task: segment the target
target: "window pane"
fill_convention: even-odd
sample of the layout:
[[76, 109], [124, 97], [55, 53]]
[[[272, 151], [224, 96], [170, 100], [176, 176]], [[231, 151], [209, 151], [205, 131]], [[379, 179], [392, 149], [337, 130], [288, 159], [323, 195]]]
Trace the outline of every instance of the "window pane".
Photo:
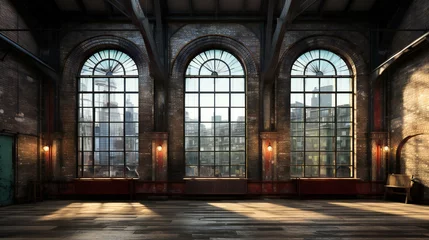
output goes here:
[[231, 137], [231, 150], [234, 151], [244, 151], [245, 149], [245, 137]]
[[82, 107], [92, 107], [93, 105], [93, 98], [92, 94], [80, 94], [79, 97], [79, 106]]
[[227, 137], [216, 137], [215, 140], [215, 150], [218, 151], [229, 151], [229, 136]]
[[303, 122], [304, 120], [304, 108], [291, 108], [291, 115], [290, 115], [292, 123], [293, 122]]
[[304, 105], [304, 94], [291, 94], [291, 107], [303, 107]]
[[200, 91], [203, 92], [213, 92], [214, 90], [214, 79], [212, 78], [200, 78]]
[[95, 137], [95, 150], [98, 151], [108, 151], [109, 149], [109, 138], [105, 137]]
[[123, 152], [110, 152], [110, 165], [122, 165], [123, 167], [124, 163], [124, 159], [125, 161], [124, 157]]
[[321, 92], [330, 92], [335, 91], [335, 79], [333, 78], [321, 78], [320, 81], [321, 86], [320, 89]]
[[92, 136], [93, 132], [93, 124], [91, 123], [79, 123], [79, 127], [78, 132], [79, 136]]
[[125, 106], [130, 107], [138, 107], [139, 105], [139, 98], [138, 94], [126, 94], [126, 101]]
[[317, 166], [306, 166], [305, 169], [305, 177], [319, 177], [319, 167]]
[[229, 121], [228, 108], [216, 108], [215, 111], [215, 116], [214, 121], [217, 122], [225, 122]]
[[229, 102], [229, 94], [217, 94], [215, 95], [216, 99], [215, 102], [216, 100], [216, 107], [229, 107], [230, 103]]
[[231, 152], [231, 163], [232, 165], [236, 165], [245, 164], [245, 153], [243, 152]]
[[200, 169], [201, 173], [200, 171], [200, 177], [214, 177], [214, 166], [201, 166]]
[[334, 165], [335, 163], [335, 153], [333, 152], [321, 152], [320, 155], [320, 164], [323, 165]]
[[320, 150], [323, 151], [334, 151], [335, 149], [335, 138], [333, 137], [320, 137]]
[[212, 123], [201, 123], [200, 126], [200, 136], [213, 136], [214, 134], [214, 128], [213, 130], [214, 124]]
[[92, 152], [83, 152], [83, 164], [86, 165], [92, 165], [93, 163], [93, 157]]
[[196, 78], [186, 78], [186, 85], [185, 89], [187, 92], [192, 91], [196, 91], [200, 90], [198, 88], [198, 81], [200, 81]]
[[306, 78], [305, 81], [305, 91], [310, 92], [315, 92], [319, 91], [319, 78]]
[[335, 94], [320, 94], [320, 106], [323, 107], [334, 107], [335, 101]]
[[238, 121], [243, 122], [245, 121], [245, 108], [231, 108], [231, 121], [234, 122]]
[[185, 151], [198, 151], [198, 137], [185, 137]]
[[321, 108], [320, 111], [320, 121], [323, 122], [334, 122], [335, 120], [335, 108]]
[[231, 94], [231, 106], [236, 107], [244, 107], [245, 105], [245, 94]]
[[138, 136], [139, 131], [138, 128], [138, 123], [127, 123], [129, 122], [125, 123], [125, 135], [128, 136]]
[[343, 92], [347, 92], [352, 91], [352, 79], [350, 78], [339, 78], [338, 77], [337, 82], [338, 91]]
[[[139, 121], [138, 108], [126, 108], [125, 111], [125, 121], [128, 122], [137, 122]], [[122, 119], [122, 116], [121, 117]]]
[[109, 90], [112, 92], [123, 92], [124, 90], [124, 79], [122, 78], [109, 78]]
[[123, 107], [124, 105], [124, 94], [110, 94], [110, 98], [108, 104], [106, 104], [110, 107]]
[[198, 175], [198, 166], [186, 166], [186, 176], [193, 177], [197, 177]]
[[306, 145], [305, 150], [308, 151], [319, 151], [319, 138], [317, 137], [307, 137], [305, 140], [305, 147]]
[[200, 94], [200, 106], [203, 107], [213, 107], [214, 105], [214, 94]]
[[303, 175], [303, 167], [301, 166], [291, 166], [290, 169], [291, 173], [291, 177], [302, 177]]
[[310, 94], [305, 94], [305, 106], [310, 107], [319, 107], [319, 94], [317, 93], [312, 93]]
[[124, 124], [122, 123], [111, 123], [109, 124], [110, 128], [110, 136], [122, 136], [124, 135], [123, 128], [124, 128]]
[[92, 142], [93, 138], [91, 137], [83, 137], [82, 140], [83, 141], [82, 144], [82, 150], [87, 151], [91, 151], [93, 150], [93, 146]]
[[337, 165], [351, 165], [352, 163], [352, 156], [350, 152], [338, 152], [337, 155]]
[[341, 93], [343, 94], [337, 94], [337, 106], [342, 107], [350, 107], [352, 104], [352, 94], [345, 94]]
[[133, 165], [137, 166], [139, 163], [139, 153], [137, 152], [126, 152], [126, 165]]
[[218, 165], [229, 165], [230, 155], [229, 157], [229, 152], [216, 152], [215, 155], [215, 164]]
[[125, 81], [126, 87], [126, 91], [131, 92], [137, 92], [139, 91], [139, 87], [138, 80], [137, 78], [126, 78]]
[[122, 137], [111, 137], [110, 140], [110, 150], [113, 151], [123, 151], [124, 149], [124, 138]]
[[229, 134], [229, 123], [216, 123], [215, 126], [215, 135], [218, 136], [228, 136]]
[[291, 147], [292, 151], [303, 150], [304, 150], [304, 138], [302, 137], [292, 137], [292, 142]]
[[245, 124], [243, 123], [231, 123], [231, 136], [245, 136]]
[[79, 91], [83, 92], [88, 91], [92, 92], [92, 87], [93, 81], [92, 83], [92, 78], [80, 78], [79, 81], [80, 82], [79, 87]]
[[93, 108], [79, 108], [79, 122], [92, 122], [93, 120]]
[[319, 108], [306, 108], [306, 122], [319, 122]]
[[304, 164], [304, 153], [302, 152], [292, 152], [291, 155], [291, 165], [300, 165]]
[[340, 122], [351, 122], [351, 108], [337, 108], [337, 121]]
[[125, 150], [128, 151], [136, 151], [140, 150], [138, 148], [139, 143], [138, 145], [138, 137], [126, 137], [125, 140]]
[[317, 152], [306, 152], [305, 155], [305, 164], [308, 165], [318, 165], [319, 163], [319, 153]]
[[352, 136], [352, 129], [350, 125], [352, 124], [348, 124], [344, 123], [342, 124], [337, 124], [339, 125], [337, 131], [337, 136]]
[[199, 121], [199, 117], [198, 108], [185, 108], [185, 122], [195, 122]]
[[214, 149], [214, 138], [212, 137], [200, 137], [200, 142], [201, 140], [200, 147], [200, 151], [213, 151]]
[[95, 166], [94, 169], [94, 177], [109, 177], [109, 167], [107, 166]]
[[214, 165], [214, 152], [201, 152], [200, 155], [200, 164], [203, 165]]
[[215, 85], [216, 91], [224, 92], [228, 92], [229, 90], [229, 85], [230, 83], [228, 78], [216, 78], [215, 81]]
[[337, 137], [337, 150], [339, 150], [343, 151], [343, 150], [347, 151], [351, 151], [352, 149], [352, 138], [348, 137]]
[[110, 169], [110, 177], [124, 177], [124, 166], [111, 166]]
[[[124, 109], [122, 108], [110, 108], [110, 121], [113, 122], [123, 122], [124, 120]], [[132, 119], [129, 120], [132, 121]]]
[[295, 91], [302, 92], [304, 91], [303, 84], [304, 86], [304, 79], [302, 78], [291, 78], [291, 91]]
[[84, 166], [83, 169], [83, 175], [81, 175], [85, 178], [86, 177], [90, 177], [90, 178], [94, 177], [94, 167], [92, 166]]
[[215, 171], [215, 177], [229, 177], [229, 175], [230, 167], [228, 166], [216, 166]]
[[335, 136], [335, 124], [333, 123], [321, 123], [320, 126], [320, 136]]
[[231, 78], [231, 91], [238, 92], [244, 92], [245, 90], [245, 83], [244, 78]]
[[198, 152], [187, 152], [185, 153], [186, 165], [198, 165]]
[[198, 127], [198, 123], [186, 123], [185, 126], [185, 136], [198, 136], [198, 131], [199, 131]]
[[302, 123], [291, 123], [291, 127], [290, 132], [291, 130], [291, 136], [304, 136], [304, 124]]
[[321, 166], [320, 169], [320, 177], [324, 177], [329, 178], [335, 177], [335, 166]]
[[306, 123], [305, 126], [305, 135], [308, 136], [319, 136], [319, 123]]
[[214, 108], [201, 108], [201, 122], [210, 122], [214, 121]]
[[353, 176], [352, 173], [351, 167], [349, 166], [338, 166], [337, 165], [336, 170], [337, 177], [342, 178], [342, 177], [344, 178], [348, 178]]
[[237, 166], [231, 166], [231, 171], [230, 176], [233, 177], [245, 177], [246, 175], [245, 165], [241, 165]]

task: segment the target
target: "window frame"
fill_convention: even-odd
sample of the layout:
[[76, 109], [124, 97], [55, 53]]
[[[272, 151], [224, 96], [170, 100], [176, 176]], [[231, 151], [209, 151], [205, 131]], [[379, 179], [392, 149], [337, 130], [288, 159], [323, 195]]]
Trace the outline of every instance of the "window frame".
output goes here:
[[[215, 48], [203, 51], [194, 56], [186, 66], [184, 77], [184, 101], [183, 105], [184, 109], [184, 130], [183, 134], [184, 144], [184, 152], [185, 178], [246, 178], [247, 174], [247, 122], [246, 109], [247, 105], [246, 92], [246, 84], [247, 80], [243, 65], [232, 53], [218, 48]], [[200, 75], [202, 69], [208, 61], [222, 61], [228, 69], [229, 74], [223, 75]], [[206, 150], [202, 150], [202, 141], [206, 136], [202, 135], [201, 129], [203, 124], [210, 124], [211, 128], [212, 134], [206, 137], [213, 139], [213, 149]], [[190, 74], [191, 63], [203, 54], [208, 58], [204, 61], [200, 61], [198, 74]], [[229, 64], [225, 61], [216, 57], [216, 53], [213, 53], [213, 57], [207, 57], [206, 53], [210, 51], [225, 53], [229, 55], [233, 64]], [[228, 106], [224, 105], [220, 106], [216, 106], [216, 94], [228, 94]], [[231, 116], [234, 109], [243, 109], [244, 113], [244, 117], [243, 121], [232, 121]], [[213, 106], [202, 106], [201, 94], [213, 94]], [[201, 80], [206, 79], [213, 79], [213, 87], [212, 91], [206, 91], [201, 89]], [[223, 121], [217, 120], [216, 109], [228, 109], [228, 121]], [[229, 79], [228, 90], [216, 90], [216, 83], [218, 79], [225, 79]], [[232, 106], [232, 94], [243, 94], [243, 106]], [[198, 121], [187, 121], [187, 109], [195, 109], [198, 113]], [[213, 154], [212, 159], [213, 163], [208, 165], [202, 164], [201, 153], [209, 153]], [[201, 118], [203, 109], [213, 109], [212, 121], [206, 121]], [[198, 104], [194, 106], [187, 106], [187, 96], [190, 94], [196, 94], [198, 99]], [[217, 149], [217, 143], [216, 139], [224, 139], [228, 138], [228, 150]], [[243, 153], [243, 164], [232, 164], [232, 158], [233, 153]], [[198, 142], [195, 150], [187, 150], [187, 137], [190, 138], [194, 137]], [[217, 153], [228, 153], [228, 164], [217, 163]], [[193, 79], [197, 81], [198, 87], [196, 90], [187, 90], [187, 84], [188, 79]], [[232, 90], [233, 79], [242, 79], [242, 90]], [[245, 132], [241, 135], [232, 135], [233, 124], [239, 126], [242, 124], [241, 128]], [[221, 124], [228, 124], [228, 134], [217, 134], [217, 129]], [[231, 73], [231, 65], [238, 63], [242, 72], [240, 75]], [[188, 163], [187, 158], [187, 153], [192, 153], [196, 154], [197, 164]], [[206, 166], [212, 171], [212, 176], [202, 176], [201, 172], [201, 168]], [[188, 126], [192, 125], [197, 127], [197, 135], [187, 134]], [[243, 146], [241, 149], [233, 150], [234, 140], [239, 141], [238, 143]], [[222, 175], [221, 167], [228, 167], [229, 171], [228, 177]], [[188, 169], [195, 172], [195, 166], [198, 174], [188, 175]], [[238, 170], [240, 174], [233, 174], [233, 170]]]
[[[139, 112], [140, 106], [139, 77], [137, 64], [129, 55], [122, 51], [114, 49], [104, 49], [91, 54], [84, 62], [79, 69], [79, 73], [76, 77], [76, 172], [77, 178], [113, 178], [117, 179], [126, 178], [139, 178], [138, 170], [139, 162]], [[97, 74], [96, 71], [101, 63], [108, 60], [109, 71], [104, 75]], [[104, 95], [108, 98], [105, 106], [97, 106], [96, 94], [98, 96]], [[115, 91], [112, 87], [114, 79], [123, 81], [122, 90]], [[112, 104], [111, 98], [113, 94], [123, 95], [121, 100], [116, 99], [113, 101], [123, 101], [121, 106]], [[81, 83], [83, 79], [90, 80], [91, 87], [85, 90], [81, 89]], [[106, 83], [103, 87], [107, 89], [96, 89], [97, 79], [105, 79]], [[120, 118], [122, 116], [122, 120], [112, 120], [112, 109], [117, 109]], [[101, 162], [101, 153], [107, 160], [107, 164], [96, 164], [96, 157], [97, 153]], [[95, 149], [102, 144], [95, 139], [107, 140], [107, 149]], [[113, 144], [112, 140], [114, 137], [123, 142], [116, 149], [112, 149]], [[81, 102], [85, 101], [83, 94], [89, 94], [91, 102], [90, 106], [86, 106]], [[97, 113], [100, 119], [101, 112], [97, 112], [97, 110], [106, 109], [105, 113], [107, 120], [96, 119]], [[122, 130], [118, 129], [119, 134], [111, 132], [113, 124], [121, 124]], [[81, 125], [88, 125], [90, 130], [86, 135], [81, 133]], [[81, 119], [86, 109], [90, 112], [89, 120]], [[85, 138], [89, 139], [91, 147], [85, 150], [84, 144]], [[134, 79], [133, 89], [127, 89], [127, 84], [132, 83], [127, 79]], [[81, 74], [87, 71], [89, 65], [93, 66], [92, 74]], [[117, 165], [111, 160], [122, 154], [122, 159], [118, 161]], [[123, 70], [122, 74], [114, 75], [114, 72], [117, 66], [120, 66], [119, 71]], [[106, 128], [106, 135], [100, 134], [100, 128]], [[128, 164], [127, 159], [134, 158], [134, 164]], [[128, 145], [128, 140], [134, 141], [132, 149]], [[96, 55], [98, 55], [99, 60], [95, 63], [92, 58], [97, 59]], [[126, 97], [134, 97], [133, 100], [128, 101]], [[120, 175], [113, 176], [113, 172], [119, 172]], [[100, 175], [97, 175], [96, 168], [100, 169]], [[130, 127], [133, 134], [127, 134]], [[85, 154], [89, 154], [87, 159], [85, 159]], [[131, 112], [132, 116], [128, 116], [128, 112]], [[127, 75], [127, 70], [132, 73]], [[97, 134], [97, 124], [99, 129]], [[116, 61], [117, 65], [113, 66]]]
[[[355, 96], [356, 92], [355, 83], [356, 80], [353, 74], [352, 69], [344, 58], [330, 50], [320, 48], [306, 51], [297, 57], [293, 63], [290, 72], [290, 95], [289, 99], [290, 107], [290, 118], [289, 118], [291, 149], [291, 159], [290, 168], [291, 177], [310, 178], [355, 178], [355, 115], [356, 103]], [[333, 67], [335, 75], [323, 75], [319, 64], [319, 69], [314, 69], [314, 75], [306, 74], [310, 65], [313, 61], [325, 61]], [[348, 75], [339, 75], [336, 63], [328, 59], [321, 56], [321, 51], [326, 51], [328, 56], [338, 58], [340, 69], [346, 66], [349, 73]], [[350, 106], [346, 107], [338, 104], [339, 94], [348, 94]], [[348, 79], [349, 90], [345, 91], [338, 88], [338, 79]], [[317, 84], [318, 88], [311, 90], [306, 88], [306, 83], [307, 79], [317, 79]], [[343, 153], [347, 153], [351, 162], [347, 165], [339, 164], [339, 156]], [[334, 83], [331, 90], [328, 89], [322, 90], [322, 79], [330, 79]], [[323, 94], [331, 94], [331, 102], [330, 106], [325, 106], [321, 105]], [[341, 149], [341, 139], [348, 136], [350, 143], [350, 150]], [[345, 121], [340, 121], [338, 113], [344, 109], [349, 109], [348, 115], [349, 119]], [[339, 134], [341, 124], [345, 125], [350, 124], [349, 135], [345, 136]], [[327, 141], [330, 137], [333, 145], [332, 150], [328, 149], [322, 149], [322, 139]], [[322, 164], [322, 154], [333, 156], [333, 164]], [[333, 133], [322, 135], [322, 125], [331, 124]], [[307, 154], [315, 154], [313, 157], [317, 155], [317, 164], [307, 164]], [[317, 121], [309, 121], [308, 112], [313, 109], [317, 111]], [[313, 98], [317, 93], [317, 106], [313, 106], [307, 103], [309, 94]], [[339, 169], [343, 167], [349, 167], [349, 176], [343, 176], [338, 174]], [[318, 125], [315, 135], [309, 134], [307, 128], [311, 124]], [[309, 142], [312, 138], [317, 139], [317, 150], [309, 149]], [[327, 174], [322, 177], [321, 170], [323, 166], [327, 173], [329, 168], [333, 168], [334, 173], [332, 177]], [[294, 90], [293, 85], [295, 78], [297, 81], [301, 80], [300, 90]], [[322, 119], [322, 110], [328, 110], [327, 122]], [[293, 101], [294, 94], [297, 96], [301, 95], [302, 99], [301, 107], [298, 103], [297, 98]], [[296, 74], [297, 70], [293, 68], [298, 65], [303, 69], [302, 74]], [[294, 142], [298, 143], [298, 139], [301, 139], [302, 147], [298, 149]], [[317, 174], [313, 175], [310, 168], [317, 167]], [[299, 59], [306, 57], [307, 64], [302, 64]], [[294, 110], [299, 116], [294, 122]], [[329, 121], [330, 115], [329, 111], [333, 111], [332, 121]], [[311, 59], [307, 56], [313, 56], [317, 50], [318, 55]], [[294, 125], [303, 127], [294, 129]], [[319, 70], [322, 74], [321, 76], [316, 70]], [[307, 174], [308, 170], [312, 174]], [[344, 72], [343, 68], [340, 72]]]

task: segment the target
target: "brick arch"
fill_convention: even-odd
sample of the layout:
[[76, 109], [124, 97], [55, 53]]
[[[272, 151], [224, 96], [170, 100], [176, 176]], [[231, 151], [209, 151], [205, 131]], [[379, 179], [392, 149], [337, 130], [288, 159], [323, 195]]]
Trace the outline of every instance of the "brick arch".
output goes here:
[[258, 66], [252, 56], [251, 52], [239, 41], [229, 37], [217, 35], [210, 35], [197, 38], [186, 45], [180, 50], [173, 62], [171, 70], [169, 89], [169, 120], [169, 157], [171, 161], [169, 163], [169, 179], [174, 181], [181, 180], [185, 175], [184, 142], [184, 79], [187, 66], [192, 59], [198, 54], [205, 50], [212, 49], [222, 49], [227, 51], [234, 55], [243, 65], [246, 75], [246, 96], [247, 106], [253, 106], [246, 109], [247, 139], [247, 177], [256, 180], [260, 178], [260, 173], [259, 146], [259, 128], [260, 117], [259, 110], [260, 105], [259, 86], [259, 77]]
[[225, 50], [229, 52], [235, 56], [242, 63], [244, 70], [245, 68], [246, 75], [258, 75], [258, 67], [255, 60], [253, 58], [251, 53], [243, 44], [232, 38], [224, 36], [214, 35], [207, 36], [201, 37], [192, 41], [183, 47], [178, 54], [174, 60], [172, 66], [172, 74], [184, 74], [187, 66], [192, 59], [197, 55], [202, 52], [206, 50], [213, 49], [220, 49]]
[[[121, 51], [129, 55], [135, 62], [138, 69], [139, 79], [139, 93], [145, 92], [150, 94], [140, 94], [139, 99], [139, 117], [140, 121], [139, 128], [139, 132], [149, 132], [153, 130], [153, 109], [154, 107], [153, 80], [150, 76], [148, 58], [145, 52], [132, 42], [124, 38], [110, 35], [104, 35], [87, 39], [76, 46], [70, 51], [65, 60], [62, 72], [62, 78], [59, 86], [60, 90], [59, 103], [61, 128], [63, 132], [62, 144], [63, 144], [61, 155], [62, 161], [62, 169], [60, 175], [68, 179], [75, 177], [76, 171], [76, 146], [77, 142], [76, 135], [77, 116], [76, 112], [77, 106], [77, 79], [76, 77], [79, 73], [84, 61], [93, 54], [104, 49], [113, 49]], [[151, 162], [150, 153], [151, 153], [150, 144], [143, 143], [142, 134], [139, 134], [139, 143], [140, 161], [140, 168], [139, 173], [141, 178], [146, 178], [146, 171], [150, 172], [150, 169], [143, 170], [141, 167]]]
[[302, 54], [308, 51], [316, 49], [325, 49], [333, 52], [337, 54], [344, 59], [351, 69], [354, 75], [361, 75], [368, 74], [367, 63], [363, 57], [364, 53], [355, 45], [349, 42], [338, 37], [330, 36], [312, 36], [300, 40], [286, 49], [279, 60], [279, 63], [276, 70], [280, 72], [278, 73], [288, 75], [295, 60]]
[[359, 153], [355, 158], [355, 176], [359, 178], [365, 178], [367, 168], [370, 167], [368, 163], [368, 139], [366, 135], [369, 128], [369, 98], [370, 94], [369, 85], [369, 75], [368, 64], [365, 60], [366, 52], [362, 49], [350, 42], [335, 36], [319, 35], [304, 38], [296, 42], [287, 48], [282, 54], [276, 69], [277, 77], [274, 79], [276, 100], [275, 104], [276, 110], [276, 127], [278, 131], [279, 141], [279, 158], [278, 160], [284, 162], [285, 166], [290, 164], [290, 149], [291, 145], [290, 138], [290, 85], [291, 69], [293, 64], [300, 55], [308, 51], [316, 49], [325, 49], [334, 52], [344, 59], [352, 71], [354, 76], [355, 92], [356, 99], [355, 106], [355, 153]]

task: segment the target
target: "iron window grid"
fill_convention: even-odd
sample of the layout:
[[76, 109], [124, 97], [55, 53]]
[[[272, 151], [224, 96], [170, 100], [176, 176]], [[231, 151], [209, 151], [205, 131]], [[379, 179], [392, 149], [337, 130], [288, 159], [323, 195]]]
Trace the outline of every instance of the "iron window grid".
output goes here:
[[[198, 79], [198, 91], [187, 91], [185, 87], [185, 98], [184, 109], [198, 109], [198, 121], [186, 121], [186, 115], [185, 118], [185, 126], [184, 130], [185, 144], [188, 137], [196, 137], [198, 140], [197, 150], [191, 151], [186, 149], [185, 145], [185, 173], [188, 167], [197, 167], [198, 171], [198, 176], [186, 176], [189, 177], [216, 177], [216, 167], [222, 168], [223, 167], [229, 167], [229, 172], [228, 176], [220, 176], [220, 178], [231, 178], [233, 167], [243, 167], [244, 176], [237, 176], [242, 178], [246, 178], [246, 121], [236, 121], [232, 121], [231, 116], [232, 109], [244, 109], [244, 120], [246, 119], [246, 103], [245, 86], [243, 87], [244, 91], [232, 91], [232, 83], [233, 79], [243, 79], [244, 86], [245, 84], [245, 75], [224, 75], [216, 76], [206, 75], [208, 76], [200, 75], [185, 75], [185, 86], [187, 79]], [[228, 108], [228, 121], [201, 121], [201, 110], [205, 108], [212, 108], [215, 113], [217, 108]], [[201, 151], [201, 139], [206, 137], [201, 135], [201, 125], [205, 123], [210, 123], [213, 127], [213, 135], [207, 138], [213, 138], [214, 142], [213, 151]], [[218, 78], [229, 78], [229, 91], [216, 91], [216, 80]], [[244, 94], [244, 106], [240, 107], [231, 107], [231, 94]], [[229, 107], [224, 106], [216, 107], [216, 94], [229, 94]], [[216, 138], [223, 138], [227, 136], [229, 144], [228, 151], [224, 150], [216, 150]], [[224, 153], [228, 152], [229, 161], [229, 165], [216, 165], [216, 153]], [[207, 107], [201, 107], [201, 94], [213, 94], [213, 106]], [[244, 140], [243, 144], [245, 149], [236, 151], [232, 150], [232, 137], [243, 138]], [[213, 88], [215, 91], [201, 91], [201, 79], [213, 79]], [[207, 165], [201, 164], [201, 153], [213, 153], [213, 165]], [[244, 164], [232, 165], [231, 160], [232, 153], [243, 153]], [[244, 124], [244, 135], [232, 135], [231, 129], [232, 124]], [[190, 94], [198, 94], [198, 106], [186, 106], [186, 98]], [[228, 135], [216, 135], [216, 124], [222, 124], [228, 124]], [[186, 126], [189, 124], [194, 124], [198, 124], [197, 136], [194, 135], [190, 136], [186, 134]], [[197, 153], [198, 165], [187, 164], [186, 153]], [[213, 167], [213, 176], [201, 176], [201, 167], [208, 166]], [[214, 120], [216, 119], [216, 113], [213, 114]]]
[[[355, 163], [354, 158], [354, 104], [354, 93], [353, 89], [354, 83], [353, 75], [330, 75], [326, 76], [306, 75], [292, 75], [290, 79], [302, 79], [303, 82], [302, 87], [303, 91], [293, 91], [291, 87], [291, 94], [302, 94], [303, 98], [303, 106], [292, 106], [292, 100], [291, 103], [291, 114], [293, 108], [302, 110], [302, 121], [293, 121], [292, 114], [290, 118], [291, 130], [291, 138], [292, 142], [291, 151], [292, 157], [294, 153], [302, 153], [302, 164], [300, 165], [291, 163], [290, 167], [300, 168], [301, 172], [299, 176], [295, 175], [291, 177], [301, 177], [320, 178], [322, 166], [326, 168], [330, 167], [334, 167], [334, 177], [345, 177], [343, 176], [338, 176], [338, 167], [349, 167], [351, 175], [346, 178], [353, 178], [354, 176]], [[334, 94], [334, 103], [330, 107], [326, 106], [321, 106], [321, 97], [318, 98], [318, 107], [307, 106], [306, 94]], [[350, 94], [351, 98], [351, 107], [345, 107], [337, 106], [338, 94]], [[331, 137], [334, 141], [332, 151], [321, 151], [321, 137]], [[335, 91], [321, 91], [321, 79], [334, 79]], [[334, 165], [321, 165], [321, 153], [333, 153], [334, 159]], [[333, 121], [321, 121], [321, 109], [332, 109], [334, 112]], [[350, 124], [351, 132], [346, 136], [338, 136], [338, 127], [339, 123]], [[338, 91], [338, 79], [350, 79], [350, 91]], [[318, 91], [310, 90], [306, 90], [306, 78], [318, 79]], [[333, 124], [334, 126], [332, 135], [321, 136], [321, 124]], [[318, 150], [307, 150], [306, 138], [318, 138]], [[338, 149], [339, 138], [347, 138], [349, 139], [351, 145], [349, 151]], [[318, 134], [314, 136], [307, 136], [307, 123], [313, 123], [318, 124]], [[338, 164], [339, 153], [349, 153], [351, 164], [347, 165]], [[306, 153], [316, 153], [318, 158], [318, 164], [316, 165], [306, 163]], [[318, 121], [307, 121], [307, 109], [315, 109], [318, 113]], [[348, 121], [339, 121], [338, 109], [348, 109], [350, 120]], [[293, 149], [294, 138], [302, 138], [303, 142], [302, 150]], [[293, 124], [303, 124], [302, 135], [294, 135]], [[318, 167], [318, 172], [317, 176], [313, 176], [313, 174], [307, 174], [307, 167]]]
[[[139, 102], [137, 102], [137, 106], [127, 106], [127, 94], [137, 94], [137, 100], [139, 95], [139, 91], [127, 91], [127, 79], [137, 79], [138, 84], [138, 75], [115, 75], [111, 76], [101, 75], [79, 75], [77, 78], [78, 99], [77, 97], [78, 114], [76, 114], [78, 119], [77, 140], [78, 138], [77, 151], [77, 162], [78, 162], [76, 171], [78, 177], [103, 178], [127, 178], [127, 153], [134, 154], [136, 157], [137, 161], [136, 165], [131, 165], [137, 168], [138, 166], [138, 131], [133, 135], [126, 135], [126, 124], [135, 124], [135, 128], [138, 128], [138, 119], [135, 121], [126, 121], [126, 109], [133, 109], [133, 113], [138, 114]], [[108, 79], [108, 86], [110, 89], [110, 83], [111, 79], [123, 79], [124, 83], [123, 91], [106, 91], [102, 90], [98, 91], [95, 88], [95, 79], [98, 78]], [[107, 94], [107, 102], [110, 103], [111, 94], [123, 94], [123, 106], [103, 106], [95, 106], [96, 104], [95, 94]], [[111, 108], [119, 109], [123, 109], [123, 121], [111, 121]], [[107, 153], [108, 165], [99, 165], [95, 164], [95, 155], [98, 153]], [[122, 135], [110, 135], [110, 131], [111, 123], [117, 123], [122, 124], [123, 130]], [[123, 165], [112, 165], [111, 160], [111, 153], [123, 153]], [[92, 134], [89, 136], [80, 134], [80, 127], [81, 123], [92, 124]], [[92, 85], [92, 91], [81, 91], [80, 86], [81, 79], [91, 79]], [[107, 109], [107, 121], [96, 121], [96, 109]], [[111, 138], [121, 138], [123, 139], [122, 150], [111, 149]], [[107, 139], [107, 150], [95, 150], [96, 144], [95, 138], [103, 139]], [[96, 135], [96, 124], [101, 124], [106, 122], [108, 125], [106, 135]], [[81, 121], [80, 117], [85, 109], [91, 109], [92, 113], [92, 121]], [[84, 106], [83, 101], [82, 94], [92, 94], [92, 106]], [[127, 150], [127, 139], [136, 139], [137, 148], [135, 151]], [[96, 176], [96, 168], [107, 168], [107, 176]], [[84, 148], [84, 138], [91, 139], [91, 149], [86, 152]], [[114, 168], [120, 169], [122, 166], [122, 176], [111, 176], [112, 170]], [[90, 153], [90, 160], [92, 164], [84, 164], [85, 156], [86, 153]], [[85, 169], [88, 169], [92, 176], [90, 175], [84, 174]]]

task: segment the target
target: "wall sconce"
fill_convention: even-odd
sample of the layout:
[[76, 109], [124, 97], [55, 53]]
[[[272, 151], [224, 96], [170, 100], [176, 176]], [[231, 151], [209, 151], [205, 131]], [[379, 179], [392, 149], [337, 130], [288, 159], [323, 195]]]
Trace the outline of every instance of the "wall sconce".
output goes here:
[[387, 152], [388, 150], [389, 152], [389, 147], [388, 146], [384, 146], [383, 149], [383, 150]]
[[162, 151], [162, 146], [160, 145], [157, 146], [157, 151]]
[[49, 151], [49, 147], [50, 146], [47, 145], [43, 146], [43, 150], [44, 152], [48, 152]]
[[269, 144], [267, 148], [267, 149], [270, 153], [273, 149], [271, 145]]

